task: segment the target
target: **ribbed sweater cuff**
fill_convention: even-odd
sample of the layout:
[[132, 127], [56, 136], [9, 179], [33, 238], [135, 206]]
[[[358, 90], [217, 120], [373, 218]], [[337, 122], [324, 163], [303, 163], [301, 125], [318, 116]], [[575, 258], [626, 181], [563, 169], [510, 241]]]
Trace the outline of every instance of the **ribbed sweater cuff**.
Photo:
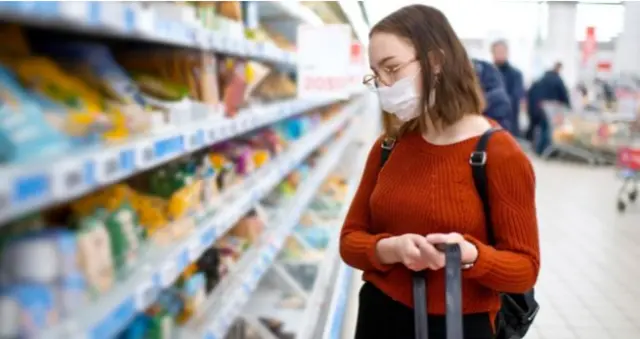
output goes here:
[[367, 255], [371, 263], [375, 269], [384, 272], [386, 272], [393, 268], [393, 265], [381, 263], [379, 258], [377, 254], [376, 247], [378, 242], [383, 239], [392, 237], [394, 235], [386, 233], [378, 234], [373, 236], [372, 240], [367, 249]]
[[475, 245], [478, 251], [478, 256], [473, 266], [467, 270], [463, 271], [463, 278], [477, 279], [482, 277], [487, 274], [490, 270], [492, 266], [493, 262], [492, 258], [496, 252], [495, 248], [494, 248], [483, 243], [472, 236], [468, 235], [464, 235], [464, 239]]

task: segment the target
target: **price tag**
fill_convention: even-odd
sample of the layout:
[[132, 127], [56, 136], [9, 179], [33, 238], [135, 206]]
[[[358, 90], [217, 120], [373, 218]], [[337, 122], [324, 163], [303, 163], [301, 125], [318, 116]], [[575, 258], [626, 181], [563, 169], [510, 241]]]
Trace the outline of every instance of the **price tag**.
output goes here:
[[53, 188], [53, 198], [61, 198], [70, 196], [80, 191], [85, 185], [85, 170], [83, 160], [76, 160], [74, 161], [66, 161], [56, 164], [56, 168], [53, 172], [54, 177]]
[[262, 190], [262, 185], [260, 184], [258, 184], [254, 186], [254, 188], [251, 193], [251, 205], [254, 205], [259, 202], [259, 200], [263, 197]]
[[239, 127], [238, 120], [233, 120], [229, 125], [229, 136], [233, 136], [237, 135], [239, 131]]
[[199, 129], [198, 130], [191, 132], [191, 134], [187, 136], [187, 141], [189, 149], [192, 150], [197, 149], [203, 146], [205, 142], [205, 135], [203, 130]]
[[253, 55], [253, 45], [252, 41], [244, 39], [243, 38], [241, 46], [242, 48], [242, 55], [249, 56]]
[[193, 262], [197, 260], [201, 255], [203, 251], [203, 249], [200, 236], [199, 238], [195, 238], [188, 243], [187, 247], [189, 262]]
[[147, 168], [152, 166], [155, 161], [155, 154], [153, 144], [150, 142], [141, 142], [136, 146], [135, 163], [135, 167], [139, 169]]
[[160, 281], [162, 287], [166, 287], [172, 284], [178, 276], [180, 272], [179, 272], [177, 264], [173, 258], [167, 262], [163, 265], [160, 271]]
[[134, 297], [135, 299], [135, 307], [137, 311], [143, 311], [156, 299], [156, 295], [158, 291], [157, 287], [155, 285], [152, 280], [151, 280], [140, 283], [136, 288]]
[[231, 38], [224, 34], [219, 35], [220, 43], [220, 47], [222, 51], [223, 52], [228, 53], [232, 52], [233, 48], [233, 42]]
[[223, 46], [223, 42], [220, 37], [219, 34], [215, 33], [211, 33], [209, 37], [210, 41], [211, 47], [214, 51], [223, 51], [224, 47]]
[[255, 118], [255, 114], [251, 114], [251, 115], [246, 116], [244, 124], [245, 124], [244, 129], [245, 131], [249, 131], [257, 127], [256, 124], [257, 120]]
[[226, 139], [229, 135], [228, 126], [228, 122], [226, 121], [224, 121], [217, 124], [216, 129], [217, 129], [216, 134], [217, 134], [216, 139], [218, 140], [222, 140]]
[[210, 144], [212, 144], [218, 141], [217, 136], [218, 138], [217, 131], [218, 132], [217, 128], [210, 128], [207, 133], [207, 139]]
[[216, 230], [215, 226], [214, 226], [204, 232], [201, 238], [201, 246], [204, 247], [208, 247], [212, 245], [215, 241], [216, 237]]
[[232, 225], [232, 211], [229, 209], [224, 209], [218, 216], [219, 220], [218, 224], [220, 228], [220, 230], [216, 233], [222, 234], [226, 232]]
[[244, 214], [248, 212], [253, 206], [253, 202], [252, 197], [253, 199], [254, 190], [252, 189], [248, 194], [244, 195], [242, 201], [242, 202], [239, 215], [240, 214]]
[[115, 180], [120, 173], [120, 156], [119, 152], [115, 151], [106, 151], [96, 157], [96, 178], [99, 183], [103, 183]]
[[246, 41], [242, 38], [235, 38], [234, 41], [234, 50], [236, 54], [240, 56], [244, 56], [245, 52], [244, 49], [244, 41]]
[[120, 30], [124, 30], [125, 26], [125, 22], [124, 9], [123, 4], [115, 2], [101, 2], [99, 7], [100, 13], [100, 23], [105, 26], [111, 28]]
[[135, 13], [135, 30], [140, 33], [147, 35], [152, 35], [155, 33], [154, 28], [154, 17], [153, 13], [149, 10], [138, 8]]
[[82, 2], [60, 2], [59, 4], [60, 6], [61, 16], [66, 19], [75, 21], [84, 22], [89, 15], [88, 10], [89, 12], [89, 6], [87, 2], [80, 1]]

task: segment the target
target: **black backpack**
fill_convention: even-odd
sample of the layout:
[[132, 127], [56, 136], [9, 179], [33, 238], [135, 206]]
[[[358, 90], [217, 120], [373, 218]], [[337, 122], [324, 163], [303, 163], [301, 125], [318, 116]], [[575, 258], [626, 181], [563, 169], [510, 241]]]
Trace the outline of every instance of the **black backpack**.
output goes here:
[[[539, 310], [539, 305], [535, 299], [533, 289], [523, 294], [501, 293], [501, 308], [496, 318], [496, 325], [497, 333], [496, 338], [501, 339], [519, 339], [524, 337], [534, 320]], [[480, 138], [476, 146], [475, 151], [471, 153], [469, 160], [476, 189], [482, 201], [487, 228], [487, 238], [490, 245], [495, 246], [495, 238], [492, 225], [488, 194], [488, 184], [485, 166], [488, 160], [486, 151], [489, 139], [494, 132], [501, 130], [498, 128], [492, 128], [484, 133]], [[384, 166], [390, 155], [395, 145], [395, 139], [391, 138], [385, 138], [382, 142], [381, 162], [380, 167]]]

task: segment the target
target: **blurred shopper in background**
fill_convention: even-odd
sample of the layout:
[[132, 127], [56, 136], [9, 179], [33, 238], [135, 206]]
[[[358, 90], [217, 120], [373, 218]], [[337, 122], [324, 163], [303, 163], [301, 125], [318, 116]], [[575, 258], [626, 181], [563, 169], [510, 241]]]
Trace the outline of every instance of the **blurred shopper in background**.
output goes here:
[[552, 126], [547, 115], [543, 109], [543, 102], [554, 102], [571, 108], [569, 93], [560, 74], [562, 69], [562, 63], [556, 62], [553, 68], [545, 73], [541, 78], [532, 84], [527, 94], [527, 104], [529, 119], [530, 123], [526, 133], [526, 138], [533, 143], [536, 153], [542, 154], [547, 147], [552, 144]]
[[510, 132], [516, 137], [520, 137], [521, 131], [519, 124], [520, 102], [525, 97], [524, 82], [522, 72], [509, 63], [508, 58], [508, 47], [507, 42], [503, 40], [499, 40], [492, 44], [492, 51], [494, 63], [500, 72], [511, 103]]
[[512, 132], [513, 125], [512, 122], [512, 109], [510, 99], [499, 71], [492, 65], [488, 62], [476, 59], [473, 59], [473, 65], [484, 95], [486, 107], [483, 114], [499, 123], [503, 129]]
[[[443, 13], [430, 6], [412, 5], [397, 10], [374, 25], [370, 32], [369, 57], [372, 73], [363, 79], [378, 95], [382, 110], [394, 116], [384, 118], [389, 129], [372, 145], [361, 180], [342, 227], [340, 239], [340, 255], [347, 264], [363, 271], [365, 283], [360, 291], [355, 339], [407, 339], [415, 337], [412, 283], [413, 271], [426, 275], [427, 285], [429, 339], [446, 339], [445, 257], [435, 246], [445, 243], [458, 244], [461, 250], [464, 339], [492, 339], [496, 329], [504, 329], [499, 292], [522, 293], [531, 289], [538, 277], [540, 258], [536, 213], [534, 172], [528, 157], [507, 131], [493, 131], [494, 124], [482, 115], [484, 100], [475, 72], [483, 79], [487, 97], [500, 90], [506, 98], [498, 70], [490, 63], [475, 62], [482, 68], [475, 70], [461, 42]], [[490, 187], [485, 203], [491, 209], [486, 213], [472, 174], [471, 166], [482, 166], [486, 162], [491, 165], [486, 167], [486, 187]], [[495, 243], [489, 243], [488, 228], [495, 232]], [[506, 113], [511, 111], [508, 98], [499, 102], [507, 103]]]

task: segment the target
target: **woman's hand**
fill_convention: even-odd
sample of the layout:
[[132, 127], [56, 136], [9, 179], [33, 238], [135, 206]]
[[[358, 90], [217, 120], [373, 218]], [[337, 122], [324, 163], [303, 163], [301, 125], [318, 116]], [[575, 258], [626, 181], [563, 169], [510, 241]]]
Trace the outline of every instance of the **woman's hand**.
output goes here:
[[[458, 233], [453, 233], [443, 234], [440, 233], [436, 234], [430, 234], [426, 236], [426, 240], [433, 246], [440, 244], [457, 244], [460, 246], [461, 254], [461, 260], [462, 264], [473, 264], [477, 260], [478, 254], [478, 250], [475, 245], [471, 243], [464, 239], [462, 235]], [[444, 267], [444, 260], [443, 260], [440, 267], [437, 269]]]
[[404, 234], [404, 235], [387, 238], [379, 241], [376, 247], [376, 251], [381, 262], [387, 264], [401, 263], [411, 270], [416, 271], [420, 271], [428, 268], [434, 270], [444, 267], [444, 255], [435, 248], [424, 236], [416, 234]]

